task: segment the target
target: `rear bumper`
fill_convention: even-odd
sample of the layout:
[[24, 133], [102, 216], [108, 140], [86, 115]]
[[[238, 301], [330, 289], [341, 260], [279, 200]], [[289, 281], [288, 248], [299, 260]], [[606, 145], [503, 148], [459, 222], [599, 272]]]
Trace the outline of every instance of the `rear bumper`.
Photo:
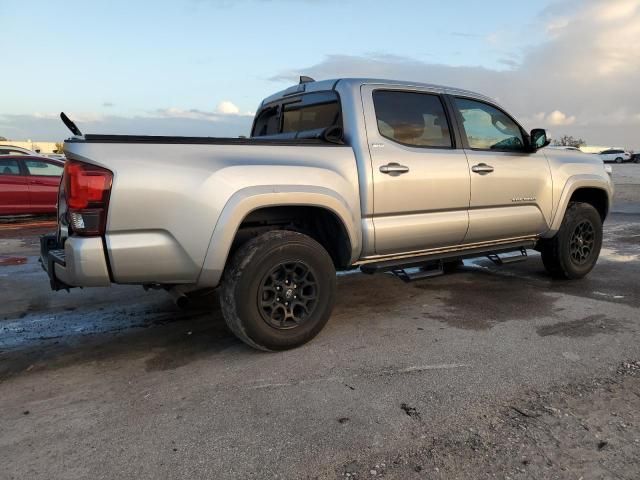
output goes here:
[[84, 287], [107, 286], [111, 283], [102, 240], [100, 237], [71, 237], [65, 240], [64, 247], [59, 246], [55, 234], [43, 235], [40, 240], [40, 258], [43, 268], [47, 272], [53, 290], [67, 289], [74, 287]]

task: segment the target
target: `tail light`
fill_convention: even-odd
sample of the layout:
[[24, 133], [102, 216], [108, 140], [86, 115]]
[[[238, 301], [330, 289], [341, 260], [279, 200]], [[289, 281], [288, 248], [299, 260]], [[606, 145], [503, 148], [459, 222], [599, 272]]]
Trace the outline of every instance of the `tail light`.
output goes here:
[[103, 235], [105, 231], [107, 211], [113, 176], [111, 171], [97, 166], [69, 160], [65, 163], [64, 172], [64, 189], [68, 211], [68, 219], [73, 232], [81, 236]]

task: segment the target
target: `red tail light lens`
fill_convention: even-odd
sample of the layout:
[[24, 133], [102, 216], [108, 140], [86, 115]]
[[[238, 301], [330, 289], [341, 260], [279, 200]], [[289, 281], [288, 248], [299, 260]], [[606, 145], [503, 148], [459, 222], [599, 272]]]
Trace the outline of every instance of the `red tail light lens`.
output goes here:
[[74, 161], [66, 161], [64, 171], [65, 195], [68, 208], [69, 222], [73, 232], [79, 235], [102, 235], [105, 231], [107, 209], [113, 176], [112, 172], [101, 167]]

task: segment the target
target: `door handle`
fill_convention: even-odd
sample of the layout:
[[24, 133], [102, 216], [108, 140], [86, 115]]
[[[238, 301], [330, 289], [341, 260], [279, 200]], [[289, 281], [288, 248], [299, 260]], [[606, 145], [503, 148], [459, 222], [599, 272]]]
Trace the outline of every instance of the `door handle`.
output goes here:
[[392, 176], [397, 176], [409, 172], [409, 167], [393, 162], [386, 165], [380, 166], [379, 170], [381, 173], [388, 174]]
[[47, 183], [42, 181], [32, 180], [30, 183], [30, 184], [35, 185], [48, 185]]
[[479, 163], [479, 164], [472, 166], [471, 170], [475, 173], [477, 173], [481, 175], [485, 175], [494, 171], [493, 167], [484, 163]]

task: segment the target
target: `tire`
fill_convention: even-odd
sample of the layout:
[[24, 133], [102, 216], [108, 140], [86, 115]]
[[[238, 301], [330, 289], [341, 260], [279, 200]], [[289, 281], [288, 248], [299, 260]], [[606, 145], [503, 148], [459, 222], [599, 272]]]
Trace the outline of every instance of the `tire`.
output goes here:
[[543, 263], [546, 270], [553, 278], [570, 279], [578, 279], [587, 275], [596, 264], [602, 244], [602, 222], [599, 214], [593, 206], [587, 203], [571, 202], [567, 209], [561, 227], [555, 236], [542, 244], [540, 249]]
[[617, 157], [615, 160], [615, 162], [619, 164], [623, 162], [623, 159], [621, 157]]
[[240, 340], [257, 349], [268, 351], [286, 350], [300, 346], [314, 338], [326, 324], [330, 316], [335, 302], [336, 276], [334, 265], [327, 251], [317, 242], [308, 236], [298, 232], [278, 230], [265, 233], [250, 240], [241, 246], [229, 260], [223, 276], [220, 295], [222, 313], [229, 328]]

